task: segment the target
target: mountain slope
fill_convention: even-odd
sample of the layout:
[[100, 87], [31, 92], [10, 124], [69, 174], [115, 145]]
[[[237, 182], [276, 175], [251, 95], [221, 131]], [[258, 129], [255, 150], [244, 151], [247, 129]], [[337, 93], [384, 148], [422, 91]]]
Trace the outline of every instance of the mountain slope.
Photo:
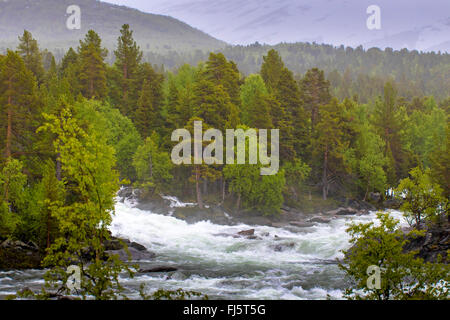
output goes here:
[[[124, 3], [148, 12], [171, 15], [231, 44], [250, 44], [256, 42], [271, 44], [283, 42], [313, 42], [356, 47], [362, 45], [367, 48], [372, 47], [391, 47], [395, 49], [407, 48], [427, 51], [432, 50], [448, 51], [450, 49], [446, 43], [450, 38], [450, 1], [446, 0], [376, 0], [241, 0], [153, 0], [149, 1], [131, 0], [104, 0], [109, 2]], [[374, 4], [381, 8], [381, 30], [369, 30], [365, 24], [369, 16], [366, 12], [367, 7]]]
[[[116, 44], [120, 29], [123, 24], [128, 23], [134, 31], [135, 38], [142, 49], [146, 51], [163, 52], [171, 50], [183, 51], [202, 50], [214, 50], [222, 47], [226, 44], [176, 19], [166, 16], [145, 13], [134, 9], [93, 0], [0, 0], [0, 46], [4, 48], [16, 44], [18, 36], [22, 34], [24, 29], [29, 30], [38, 41], [43, 48], [56, 49], [66, 49], [71, 46], [77, 46], [79, 39], [83, 38], [89, 29], [94, 29], [102, 37], [104, 46], [111, 50]], [[66, 22], [70, 15], [66, 13], [69, 5], [78, 5], [81, 10], [81, 30], [69, 30], [66, 26]]]

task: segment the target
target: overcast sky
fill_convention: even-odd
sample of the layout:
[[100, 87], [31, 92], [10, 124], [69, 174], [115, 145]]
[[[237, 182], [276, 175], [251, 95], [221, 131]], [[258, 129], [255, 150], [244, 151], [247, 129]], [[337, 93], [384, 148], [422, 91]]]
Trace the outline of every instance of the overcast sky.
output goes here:
[[[256, 42], [274, 44], [279, 42], [312, 41], [355, 46], [365, 44], [401, 46], [413, 49], [425, 50], [434, 46], [445, 45], [450, 46], [450, 0], [101, 0], [105, 2], [129, 6], [147, 12], [168, 15], [181, 20], [221, 40], [234, 44], [246, 44]], [[366, 10], [368, 6], [375, 4], [381, 8], [382, 28], [378, 31], [369, 31], [366, 26], [367, 15]]]

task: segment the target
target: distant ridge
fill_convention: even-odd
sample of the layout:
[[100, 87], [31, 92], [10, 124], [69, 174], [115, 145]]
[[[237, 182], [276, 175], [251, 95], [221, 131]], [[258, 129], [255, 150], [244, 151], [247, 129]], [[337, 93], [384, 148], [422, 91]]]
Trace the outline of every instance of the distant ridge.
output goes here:
[[[95, 0], [0, 0], [0, 49], [16, 46], [18, 36], [22, 34], [24, 29], [28, 29], [39, 42], [41, 48], [47, 48], [53, 50], [65, 50], [71, 47], [76, 47], [88, 30], [92, 29], [99, 33], [102, 38], [104, 46], [111, 50], [115, 47], [121, 26], [127, 22], [134, 31], [135, 38], [143, 50], [162, 53], [174, 50], [175, 51], [215, 50], [224, 47], [226, 44], [176, 19], [167, 16], [145, 13], [128, 7], [115, 5]], [[81, 30], [69, 30], [66, 26], [66, 22], [69, 16], [66, 12], [69, 5], [78, 5], [81, 9]]]

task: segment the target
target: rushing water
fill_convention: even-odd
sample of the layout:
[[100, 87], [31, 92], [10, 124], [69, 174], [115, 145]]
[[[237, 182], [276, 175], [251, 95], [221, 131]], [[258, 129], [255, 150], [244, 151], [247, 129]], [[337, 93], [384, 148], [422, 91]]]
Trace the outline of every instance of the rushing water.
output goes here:
[[[329, 296], [338, 300], [347, 284], [343, 272], [339, 270], [336, 259], [342, 258], [341, 250], [349, 247], [348, 236], [345, 231], [347, 224], [353, 221], [367, 222], [375, 219], [375, 213], [363, 216], [343, 217], [330, 222], [296, 230], [261, 226], [237, 225], [231, 226], [217, 225], [207, 221], [191, 224], [170, 216], [160, 215], [134, 208], [131, 202], [118, 202], [111, 229], [114, 236], [124, 237], [142, 244], [158, 255], [155, 259], [144, 263], [142, 267], [147, 268], [155, 266], [174, 266], [180, 270], [172, 273], [137, 274], [134, 279], [122, 278], [123, 283], [127, 289], [127, 295], [131, 298], [137, 298], [139, 285], [144, 282], [151, 291], [161, 288], [168, 290], [184, 289], [197, 291], [208, 295], [210, 299], [325, 299]], [[13, 293], [26, 286], [37, 290], [43, 283], [43, 270], [0, 272], [0, 297]], [[238, 232], [247, 229], [255, 229], [255, 233], [260, 239], [253, 240], [233, 237]], [[179, 202], [175, 205], [184, 205]]]

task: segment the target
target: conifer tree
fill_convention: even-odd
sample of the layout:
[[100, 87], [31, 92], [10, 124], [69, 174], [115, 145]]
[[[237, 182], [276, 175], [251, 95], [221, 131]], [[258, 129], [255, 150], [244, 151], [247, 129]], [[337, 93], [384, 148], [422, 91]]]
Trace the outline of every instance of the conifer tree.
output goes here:
[[144, 82], [141, 93], [140, 97], [137, 103], [137, 108], [135, 112], [133, 117], [135, 125], [140, 134], [143, 139], [150, 137], [151, 133], [155, 130], [160, 116], [154, 106], [151, 84], [145, 79]]
[[285, 68], [284, 63], [281, 58], [279, 54], [276, 50], [272, 49], [267, 53], [267, 55], [263, 57], [263, 62], [260, 73], [265, 82], [266, 86], [269, 91], [273, 92], [276, 88], [278, 86], [281, 75], [282, 70]]
[[26, 148], [30, 148], [30, 140], [34, 136], [35, 124], [33, 120], [39, 115], [39, 111], [36, 94], [36, 84], [34, 76], [26, 67], [20, 56], [12, 51], [8, 51], [6, 57], [1, 61], [0, 72], [0, 114], [2, 126], [2, 143], [4, 154], [6, 159], [24, 152]]
[[18, 48], [18, 52], [24, 61], [25, 65], [35, 76], [39, 83], [43, 80], [45, 72], [43, 65], [43, 60], [42, 55], [39, 49], [37, 41], [34, 39], [29, 31], [25, 30], [23, 34], [19, 39], [20, 42]]
[[242, 103], [241, 112], [241, 121], [246, 125], [253, 128], [268, 129], [272, 128], [272, 121], [270, 111], [271, 104], [270, 103], [269, 93], [268, 93], [263, 80], [261, 76], [253, 74], [246, 78], [244, 83], [241, 87], [241, 99]]
[[309, 114], [311, 118], [311, 131], [314, 132], [315, 127], [319, 120], [320, 107], [329, 103], [331, 99], [330, 91], [330, 86], [329, 81], [326, 80], [323, 71], [316, 68], [307, 71], [300, 83], [301, 93], [301, 97], [304, 103], [305, 109]]
[[405, 156], [405, 152], [401, 135], [404, 123], [401, 110], [397, 100], [397, 91], [391, 82], [386, 82], [384, 90], [384, 98], [382, 102], [379, 98], [376, 102], [373, 118], [373, 123], [378, 133], [382, 138], [385, 143], [385, 155], [388, 160], [386, 171], [388, 175], [388, 184], [392, 187], [396, 186], [399, 178], [408, 172], [402, 172]]
[[203, 75], [205, 79], [211, 81], [216, 85], [222, 85], [225, 91], [229, 96], [232, 102], [236, 107], [240, 107], [240, 95], [239, 91], [240, 85], [240, 77], [239, 72], [235, 63], [231, 61], [228, 61], [222, 53], [215, 54], [211, 52], [209, 58], [206, 63], [205, 68]]
[[102, 42], [98, 34], [91, 30], [89, 30], [84, 40], [80, 40], [80, 45], [78, 49], [79, 61], [79, 72], [78, 74], [81, 87], [81, 91], [84, 97], [91, 99], [92, 98], [98, 98], [100, 99], [106, 96], [107, 92], [106, 79], [106, 65], [104, 61], [107, 55], [107, 50], [101, 47], [101, 42]]
[[348, 142], [345, 138], [344, 125], [344, 106], [338, 102], [336, 98], [333, 98], [330, 103], [322, 107], [320, 120], [317, 125], [317, 128], [313, 144], [315, 159], [316, 159], [315, 163], [319, 163], [321, 170], [321, 177], [322, 195], [324, 200], [328, 199], [328, 195], [331, 181], [335, 181], [337, 177], [337, 173], [344, 165], [344, 152], [348, 146]]
[[66, 53], [63, 58], [61, 62], [60, 69], [61, 75], [65, 75], [66, 74], [66, 70], [70, 67], [68, 66], [73, 66], [77, 64], [78, 59], [78, 55], [76, 51], [71, 47]]
[[132, 105], [136, 103], [136, 94], [132, 93], [136, 91], [136, 86], [138, 86], [137, 77], [138, 69], [142, 59], [143, 54], [133, 37], [133, 32], [128, 24], [122, 25], [121, 35], [118, 39], [118, 44], [117, 49], [114, 53], [116, 58], [115, 66], [121, 74], [119, 82], [119, 86], [121, 89], [121, 94], [120, 105], [124, 111], [123, 113], [127, 116], [132, 107]]

